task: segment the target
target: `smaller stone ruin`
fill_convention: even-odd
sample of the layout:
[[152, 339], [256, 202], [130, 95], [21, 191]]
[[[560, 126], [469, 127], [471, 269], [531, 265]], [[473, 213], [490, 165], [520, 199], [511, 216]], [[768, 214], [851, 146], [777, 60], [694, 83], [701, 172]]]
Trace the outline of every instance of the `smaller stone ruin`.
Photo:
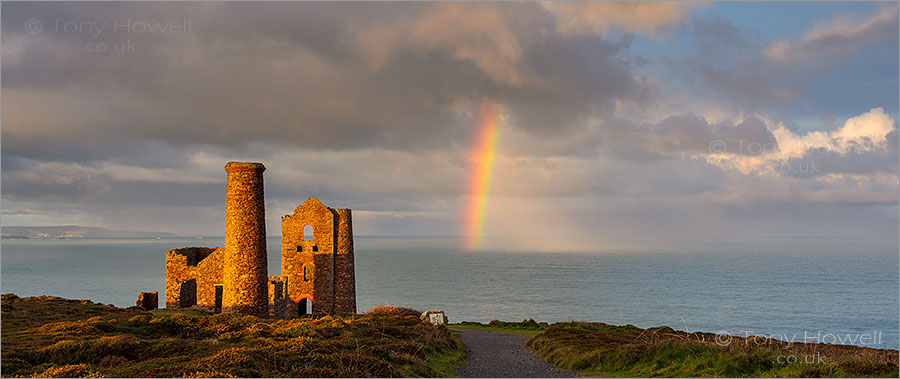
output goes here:
[[158, 292], [140, 292], [135, 306], [137, 306], [145, 310], [154, 310], [158, 309]]

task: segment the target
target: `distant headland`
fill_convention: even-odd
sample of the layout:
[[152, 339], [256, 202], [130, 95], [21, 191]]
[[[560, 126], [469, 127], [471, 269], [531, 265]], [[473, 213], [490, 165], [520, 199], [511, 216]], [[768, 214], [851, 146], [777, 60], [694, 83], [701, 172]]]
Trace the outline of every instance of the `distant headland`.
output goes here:
[[47, 239], [70, 238], [143, 238], [166, 237], [177, 237], [176, 234], [166, 232], [150, 231], [126, 231], [114, 230], [98, 227], [91, 227], [71, 225], [65, 226], [3, 226], [0, 230], [0, 238], [5, 239]]

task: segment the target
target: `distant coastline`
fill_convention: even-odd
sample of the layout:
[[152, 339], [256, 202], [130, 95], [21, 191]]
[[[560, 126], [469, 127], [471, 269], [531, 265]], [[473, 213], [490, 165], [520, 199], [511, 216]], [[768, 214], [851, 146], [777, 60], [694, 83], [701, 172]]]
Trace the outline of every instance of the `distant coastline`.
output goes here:
[[0, 227], [0, 238], [5, 239], [57, 239], [80, 238], [136, 238], [177, 237], [176, 234], [166, 232], [148, 231], [126, 231], [114, 230], [98, 227], [90, 227], [71, 225], [65, 226], [6, 226]]

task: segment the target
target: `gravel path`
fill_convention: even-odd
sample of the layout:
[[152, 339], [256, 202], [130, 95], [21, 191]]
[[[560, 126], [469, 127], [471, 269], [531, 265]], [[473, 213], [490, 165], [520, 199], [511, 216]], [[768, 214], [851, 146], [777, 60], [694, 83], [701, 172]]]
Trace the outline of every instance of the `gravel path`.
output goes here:
[[506, 377], [574, 377], [575, 372], [559, 370], [541, 359], [525, 347], [525, 343], [530, 337], [526, 335], [500, 332], [488, 330], [472, 329], [452, 329], [460, 334], [461, 340], [466, 346], [469, 354], [465, 365], [457, 370], [457, 377], [479, 377], [483, 378]]

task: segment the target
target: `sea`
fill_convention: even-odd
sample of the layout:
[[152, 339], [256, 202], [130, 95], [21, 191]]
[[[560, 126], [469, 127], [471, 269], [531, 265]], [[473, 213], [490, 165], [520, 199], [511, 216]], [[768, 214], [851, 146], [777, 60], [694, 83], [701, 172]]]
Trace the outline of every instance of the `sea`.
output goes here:
[[[789, 341], [842, 343], [877, 348], [898, 349], [900, 245], [897, 238], [708, 238], [650, 237], [596, 244], [595, 248], [573, 250], [526, 248], [500, 238], [490, 239], [477, 251], [465, 251], [462, 239], [453, 237], [411, 237], [355, 236], [355, 249], [358, 310], [363, 311], [382, 304], [411, 307], [420, 310], [445, 310], [450, 322], [533, 319], [542, 322], [589, 321], [642, 327], [669, 326], [677, 330], [700, 331], [729, 335], [760, 335]], [[151, 239], [57, 239], [3, 240], [0, 246], [0, 291], [24, 296], [50, 295], [124, 306], [134, 305], [139, 291], [157, 291], [164, 306], [166, 250], [184, 246], [223, 246], [224, 238], [155, 238]], [[268, 239], [269, 275], [280, 275], [280, 238]]]

